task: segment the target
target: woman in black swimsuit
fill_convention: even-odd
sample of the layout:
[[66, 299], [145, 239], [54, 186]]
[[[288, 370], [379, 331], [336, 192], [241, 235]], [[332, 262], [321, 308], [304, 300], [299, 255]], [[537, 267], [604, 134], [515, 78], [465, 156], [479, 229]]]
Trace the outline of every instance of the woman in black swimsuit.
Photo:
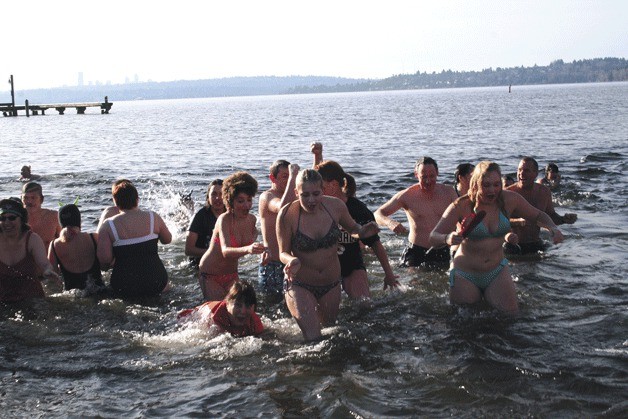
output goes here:
[[91, 288], [104, 286], [99, 262], [96, 255], [98, 237], [97, 233], [86, 233], [81, 231], [81, 216], [79, 208], [73, 204], [69, 204], [60, 208], [58, 216], [62, 229], [60, 237], [52, 242], [48, 251], [48, 258], [54, 269], [61, 272], [63, 277], [65, 290]]
[[321, 327], [333, 324], [338, 314], [341, 297], [340, 288], [341, 270], [337, 254], [338, 240], [340, 233], [338, 223], [350, 234], [357, 233], [362, 239], [378, 233], [378, 226], [373, 222], [361, 226], [352, 219], [345, 204], [337, 198], [324, 195], [322, 189], [322, 178], [315, 170], [307, 169], [300, 172], [297, 178], [296, 185], [298, 200], [283, 207], [278, 215], [277, 228], [281, 262], [285, 264], [285, 295], [286, 303], [292, 315], [296, 320], [306, 340], [321, 339]]

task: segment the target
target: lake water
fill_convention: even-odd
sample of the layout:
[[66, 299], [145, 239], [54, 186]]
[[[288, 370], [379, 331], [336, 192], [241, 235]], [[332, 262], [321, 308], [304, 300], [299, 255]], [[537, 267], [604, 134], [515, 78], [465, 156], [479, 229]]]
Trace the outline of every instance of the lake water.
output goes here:
[[[160, 298], [140, 303], [53, 292], [45, 300], [0, 306], [0, 407], [3, 416], [55, 416], [394, 417], [428, 416], [433, 417], [626, 417], [628, 413], [628, 282], [625, 262], [628, 251], [627, 170], [628, 146], [628, 83], [542, 86], [491, 88], [157, 101], [114, 102], [111, 114], [56, 115], [0, 119], [0, 197], [18, 196], [22, 185], [17, 180], [22, 164], [31, 164], [34, 173], [43, 174], [44, 206], [51, 209], [80, 197], [84, 231], [94, 231], [102, 208], [111, 205], [110, 184], [119, 177], [130, 178], [140, 190], [141, 206], [161, 213], [174, 233], [173, 243], [159, 248], [174, 287]], [[553, 197], [558, 213], [577, 212], [577, 224], [561, 227], [566, 239], [537, 260], [512, 260], [522, 313], [513, 319], [486, 308], [460, 308], [449, 305], [447, 274], [394, 267], [405, 289], [398, 292], [382, 292], [383, 272], [372, 254], [366, 256], [374, 306], [368, 310], [343, 299], [337, 326], [324, 330], [325, 340], [315, 344], [303, 344], [300, 331], [283, 306], [258, 305], [267, 333], [261, 338], [233, 338], [196, 325], [179, 325], [175, 313], [202, 302], [196, 274], [183, 254], [187, 216], [177, 197], [191, 191], [199, 209], [208, 182], [242, 169], [257, 177], [262, 191], [270, 186], [267, 174], [270, 163], [281, 157], [304, 167], [311, 165], [310, 142], [323, 141], [326, 158], [338, 160], [357, 179], [359, 196], [373, 211], [396, 192], [412, 184], [415, 159], [427, 154], [439, 162], [440, 180], [451, 183], [456, 164], [490, 159], [500, 163], [504, 172], [512, 173], [523, 155], [535, 156], [542, 167], [551, 160], [559, 164], [564, 183]], [[399, 258], [406, 239], [385, 230], [380, 235], [392, 261]], [[257, 259], [251, 255], [240, 260], [240, 278], [256, 279]]]

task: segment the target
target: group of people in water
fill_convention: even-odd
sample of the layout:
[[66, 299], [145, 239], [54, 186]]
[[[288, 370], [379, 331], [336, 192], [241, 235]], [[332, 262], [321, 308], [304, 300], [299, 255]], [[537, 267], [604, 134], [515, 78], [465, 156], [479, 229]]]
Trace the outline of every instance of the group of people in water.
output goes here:
[[[537, 182], [538, 162], [527, 156], [518, 165], [516, 182], [506, 187], [499, 165], [493, 162], [463, 163], [456, 169], [454, 187], [438, 182], [438, 163], [428, 156], [417, 160], [414, 171], [417, 183], [399, 192], [372, 213], [356, 196], [356, 181], [338, 162], [323, 159], [322, 143], [312, 143], [313, 168], [303, 169], [282, 159], [270, 165], [271, 187], [259, 196], [260, 240], [255, 215], [250, 212], [259, 187], [252, 175], [241, 171], [209, 183], [205, 205], [195, 214], [188, 231], [184, 252], [198, 268], [200, 293], [206, 303], [180, 313], [182, 319], [198, 316], [237, 336], [256, 335], [264, 330], [255, 310], [257, 300], [254, 286], [238, 276], [238, 260], [247, 254], [259, 255], [258, 287], [270, 305], [283, 300], [306, 340], [320, 340], [322, 328], [336, 323], [343, 290], [349, 298], [368, 302], [371, 296], [362, 247], [369, 246], [384, 271], [384, 290], [400, 285], [378, 234], [380, 226], [409, 238], [402, 255], [401, 264], [408, 267], [449, 268], [450, 301], [455, 304], [474, 304], [482, 300], [505, 313], [518, 312], [517, 298], [506, 255], [516, 253], [533, 253], [544, 250], [547, 244], [540, 238], [540, 228], [548, 229], [555, 244], [564, 240], [558, 225], [575, 223], [576, 214], [557, 215], [553, 206], [550, 187], [555, 187], [560, 179], [556, 165], [548, 165], [545, 181]], [[108, 288], [123, 298], [156, 296], [170, 288], [168, 274], [158, 254], [158, 244], [169, 244], [173, 236], [159, 214], [139, 207], [139, 193], [131, 181], [122, 178], [112, 185], [113, 206], [102, 211], [97, 233], [82, 233], [80, 209], [74, 204], [64, 205], [58, 212], [42, 208], [44, 197], [40, 183], [30, 181], [23, 186], [21, 200], [14, 198], [0, 200], [0, 301], [15, 301], [44, 296], [40, 278], [64, 283], [65, 289], [103, 288], [102, 271], [112, 270]], [[402, 208], [406, 215], [408, 227], [393, 217]]]

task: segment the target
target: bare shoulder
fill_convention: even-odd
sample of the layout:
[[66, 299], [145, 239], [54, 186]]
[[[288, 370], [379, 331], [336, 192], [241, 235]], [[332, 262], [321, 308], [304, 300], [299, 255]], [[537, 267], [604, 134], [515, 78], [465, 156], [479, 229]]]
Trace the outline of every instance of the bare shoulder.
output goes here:
[[275, 193], [270, 189], [261, 193], [260, 196], [259, 200], [260, 204], [263, 202], [272, 200], [273, 198], [277, 197]]
[[551, 191], [549, 187], [543, 184], [539, 184], [538, 183], [534, 184], [534, 194], [540, 197], [547, 197], [547, 196], [551, 197]]
[[454, 189], [454, 188], [449, 185], [441, 184], [437, 184], [436, 187], [439, 194], [440, 195], [447, 198], [448, 199], [452, 202], [457, 199], [457, 195]]
[[330, 196], [324, 196], [322, 202], [324, 206], [330, 210], [342, 210], [340, 209], [346, 208], [346, 205], [343, 201], [338, 198]]

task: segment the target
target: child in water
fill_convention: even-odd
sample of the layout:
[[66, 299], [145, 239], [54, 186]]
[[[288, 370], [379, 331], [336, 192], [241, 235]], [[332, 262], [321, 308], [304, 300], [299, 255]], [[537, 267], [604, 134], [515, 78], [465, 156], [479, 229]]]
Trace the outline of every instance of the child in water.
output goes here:
[[180, 312], [177, 318], [182, 319], [192, 315], [199, 318], [209, 320], [213, 324], [217, 325], [223, 332], [228, 332], [237, 337], [252, 336], [260, 335], [263, 331], [263, 326], [259, 317], [255, 312], [256, 302], [256, 294], [252, 285], [245, 281], [236, 281], [232, 286], [223, 301], [209, 301], [192, 309], [187, 309]]

